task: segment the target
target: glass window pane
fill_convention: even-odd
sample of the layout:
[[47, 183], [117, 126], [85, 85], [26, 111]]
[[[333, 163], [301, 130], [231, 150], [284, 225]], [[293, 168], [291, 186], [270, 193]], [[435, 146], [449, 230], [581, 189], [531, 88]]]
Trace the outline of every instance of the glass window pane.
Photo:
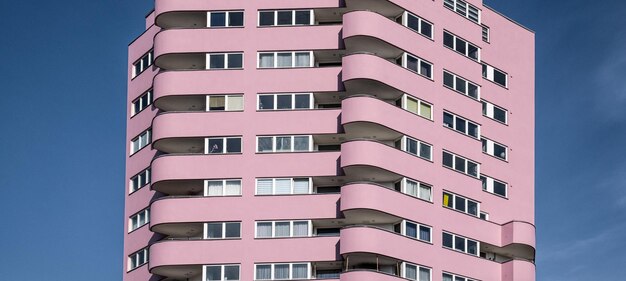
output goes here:
[[464, 173], [465, 171], [465, 165], [466, 163], [464, 159], [459, 157], [455, 157], [455, 169]]
[[259, 54], [259, 67], [262, 68], [273, 68], [274, 66], [274, 54], [272, 53], [261, 53], [263, 54]]
[[450, 128], [454, 128], [454, 116], [446, 112], [444, 112], [443, 117], [443, 121], [444, 125], [445, 125]]
[[309, 136], [295, 136], [294, 139], [294, 151], [309, 151], [309, 146], [310, 148], [309, 141]]
[[420, 267], [419, 272], [419, 281], [429, 281], [431, 280], [430, 275], [430, 269], [426, 268]]
[[309, 192], [309, 179], [307, 178], [300, 178], [298, 179], [294, 179], [294, 189], [293, 193], [296, 194], [308, 194]]
[[453, 207], [453, 201], [452, 203], [453, 196], [451, 194], [443, 192], [443, 206], [450, 207], [450, 208]]
[[206, 266], [205, 268], [206, 276], [206, 280], [222, 280], [221, 275], [221, 266]]
[[294, 237], [299, 236], [308, 236], [309, 232], [308, 225], [310, 224], [306, 221], [297, 221], [293, 223], [293, 235]]
[[460, 92], [465, 93], [466, 89], [466, 81], [462, 79], [457, 77], [456, 80], [456, 82], [455, 89]]
[[419, 19], [413, 15], [407, 14], [407, 27], [419, 32]]
[[478, 204], [475, 202], [468, 200], [467, 203], [467, 213], [477, 216], [478, 216]]
[[269, 26], [274, 25], [274, 11], [261, 11], [263, 12], [259, 12], [259, 25], [262, 26]]
[[478, 176], [478, 165], [476, 163], [470, 162], [468, 160], [468, 174], [472, 175], [473, 176]]
[[219, 196], [223, 195], [223, 183], [220, 179], [219, 181], [209, 181], [207, 182], [208, 190], [208, 196]]
[[473, 98], [478, 99], [479, 91], [477, 86], [470, 83], [468, 83], [468, 95]]
[[468, 133], [469, 135], [477, 138], [478, 136], [478, 126], [476, 124], [468, 122]]
[[275, 194], [291, 194], [291, 188], [292, 180], [290, 179], [276, 179], [275, 182]]
[[225, 68], [225, 54], [211, 54], [210, 57], [210, 69], [221, 69]]
[[452, 168], [453, 166], [453, 155], [449, 153], [445, 152], [443, 152], [443, 165]]
[[494, 107], [493, 114], [494, 119], [495, 119], [504, 123], [506, 123], [506, 111], [503, 110], [496, 107]]
[[219, 138], [217, 139], [209, 139], [208, 148], [210, 150], [207, 152], [211, 154], [216, 153], [223, 153], [223, 139]]
[[415, 113], [418, 113], [418, 101], [411, 98], [407, 97], [406, 101], [406, 105], [405, 109], [408, 111]]
[[242, 68], [243, 66], [243, 55], [241, 54], [228, 54], [228, 68], [231, 69]]
[[227, 137], [226, 142], [227, 153], [240, 153], [241, 151], [241, 138], [228, 138]]
[[262, 237], [272, 237], [272, 223], [270, 222], [258, 222], [257, 225], [257, 237], [261, 238]]
[[506, 148], [500, 145], [494, 143], [494, 156], [501, 158], [506, 160]]
[[431, 76], [432, 78], [432, 67], [430, 64], [423, 61], [421, 61], [420, 68], [420, 74], [421, 74], [430, 78]]
[[455, 281], [466, 281], [466, 279], [462, 277], [456, 276], [455, 279]]
[[466, 54], [466, 42], [458, 38], [456, 38], [456, 44], [455, 49], [458, 53], [459, 52], [463, 54]]
[[496, 181], [494, 181], [494, 184], [493, 191], [495, 194], [499, 194], [499, 195], [507, 197], [506, 196], [506, 185], [503, 183]]
[[310, 25], [310, 21], [311, 17], [310, 15], [310, 11], [296, 11], [295, 14], [296, 12], [295, 18], [296, 16], [296, 24], [301, 25]]
[[455, 239], [455, 249], [461, 251], [465, 251], [465, 239], [461, 237], [456, 236]]
[[451, 74], [447, 72], [444, 72], [444, 85], [445, 85], [451, 88], [454, 88], [454, 76]]
[[457, 196], [455, 196], [455, 209], [460, 211], [465, 212], [466, 210], [466, 201], [464, 198]]
[[413, 154], [417, 155], [417, 145], [418, 145], [417, 141], [410, 139], [407, 138], [406, 141], [406, 146], [405, 151], [406, 151]]
[[407, 222], [405, 224], [405, 235], [409, 237], [417, 238], [417, 225], [413, 223]]
[[466, 132], [466, 127], [467, 123], [466, 120], [460, 118], [456, 118], [456, 125], [455, 129], [460, 132], [465, 134]]
[[296, 52], [295, 55], [296, 62], [295, 67], [311, 67], [310, 54], [309, 52]]
[[271, 265], [256, 265], [256, 280], [267, 280], [271, 279]]
[[292, 11], [278, 11], [277, 20], [278, 20], [277, 25], [291, 25], [293, 24], [292, 19]]
[[478, 60], [479, 56], [479, 49], [477, 47], [468, 44], [468, 56], [473, 59]]
[[453, 239], [452, 235], [447, 233], [443, 233], [443, 237], [442, 235], [443, 241], [443, 246], [451, 248], [453, 247]]
[[406, 180], [405, 185], [405, 193], [413, 196], [417, 196], [418, 194], [418, 183], [410, 180]]
[[293, 264], [292, 267], [292, 279], [308, 279], [308, 264]]
[[421, 24], [421, 33], [426, 36], [430, 38], [432, 38], [432, 26], [431, 24], [424, 21], [422, 21]]
[[505, 87], [507, 86], [506, 80], [507, 78], [505, 74], [499, 71], [494, 69], [494, 82], [495, 82]]
[[406, 68], [407, 68], [411, 70], [418, 71], [418, 59], [414, 57], [407, 55], [406, 58]]
[[277, 56], [277, 67], [292, 67], [292, 53], [278, 53]]
[[286, 94], [288, 95], [277, 95], [277, 109], [292, 109], [292, 95], [290, 94]]
[[270, 137], [259, 137], [258, 140], [258, 146], [257, 151], [260, 152], [269, 152], [273, 151], [272, 140], [274, 138]]
[[228, 19], [228, 25], [232, 27], [239, 26], [243, 26], [244, 18], [244, 13], [242, 12], [229, 12]]
[[238, 280], [240, 279], [239, 272], [239, 266], [237, 265], [234, 265], [230, 266], [224, 266], [224, 280], [230, 280], [228, 281]]
[[443, 275], [442, 281], [453, 281], [453, 276], [445, 273]]
[[450, 48], [454, 48], [454, 37], [450, 34], [446, 32], [444, 32], [444, 45]]
[[419, 115], [428, 119], [432, 119], [432, 113], [431, 106], [427, 104], [423, 103], [420, 103], [420, 111]]
[[274, 266], [274, 279], [289, 279], [289, 264], [277, 264], [275, 265]]
[[209, 111], [221, 111], [225, 110], [225, 96], [210, 96], [209, 99]]
[[475, 256], [478, 252], [478, 249], [477, 242], [472, 240], [467, 240], [467, 252], [470, 254], [474, 254]]
[[431, 233], [431, 228], [424, 226], [420, 226], [419, 229], [419, 239], [425, 241], [430, 241]]
[[207, 230], [206, 237], [210, 239], [217, 239], [222, 238], [222, 223], [208, 223], [207, 226]]
[[291, 137], [289, 136], [285, 137], [276, 137], [276, 151], [291, 151]]
[[240, 237], [240, 223], [236, 222], [238, 223], [226, 223], [225, 226], [225, 237], [228, 238], [236, 238]]
[[224, 12], [214, 12], [210, 13], [210, 26], [213, 27], [221, 27], [226, 26], [226, 13]]
[[419, 156], [427, 159], [431, 159], [431, 147], [432, 146], [421, 143], [423, 144], [420, 144], [420, 151]]
[[431, 201], [432, 196], [432, 192], [431, 187], [423, 184], [420, 184], [419, 191], [419, 198], [429, 201]]
[[241, 195], [241, 181], [239, 180], [233, 180], [231, 181], [226, 181], [225, 191], [225, 195]]
[[234, 111], [243, 110], [243, 96], [228, 96], [227, 98], [228, 102], [228, 107], [225, 109], [229, 111]]
[[310, 107], [310, 95], [308, 94], [299, 94], [295, 95], [295, 108], [298, 109], [309, 109]]
[[274, 95], [263, 95], [259, 96], [259, 110], [273, 110], [274, 108]]
[[406, 278], [412, 280], [417, 280], [417, 268], [415, 265], [405, 264], [405, 271], [404, 278]]

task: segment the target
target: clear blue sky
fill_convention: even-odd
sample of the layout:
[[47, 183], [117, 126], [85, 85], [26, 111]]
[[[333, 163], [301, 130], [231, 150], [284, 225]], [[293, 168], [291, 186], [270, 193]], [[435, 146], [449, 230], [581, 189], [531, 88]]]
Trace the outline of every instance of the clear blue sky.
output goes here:
[[[143, 17], [152, 7], [152, 0], [118, 0], [14, 1], [2, 0], [0, 4], [0, 110], [0, 186], [2, 202], [0, 206], [0, 280], [121, 280], [123, 225], [126, 68], [127, 44], [143, 31]], [[537, 123], [536, 180], [538, 243], [538, 280], [614, 280], [626, 277], [626, 127], [626, 9], [624, 0], [593, 1], [572, 0], [487, 0], [486, 3], [537, 32]]]

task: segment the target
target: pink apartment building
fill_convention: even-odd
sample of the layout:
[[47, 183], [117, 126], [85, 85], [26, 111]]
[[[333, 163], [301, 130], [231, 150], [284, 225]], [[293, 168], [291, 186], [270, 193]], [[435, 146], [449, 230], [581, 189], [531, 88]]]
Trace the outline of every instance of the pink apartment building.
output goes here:
[[146, 18], [146, 31], [129, 45], [128, 106], [124, 264], [123, 281], [192, 280], [291, 280], [392, 281], [396, 280], [443, 281], [535, 281], [534, 172], [534, 33], [482, 4], [482, 0], [257, 0], [155, 0], [155, 9]]

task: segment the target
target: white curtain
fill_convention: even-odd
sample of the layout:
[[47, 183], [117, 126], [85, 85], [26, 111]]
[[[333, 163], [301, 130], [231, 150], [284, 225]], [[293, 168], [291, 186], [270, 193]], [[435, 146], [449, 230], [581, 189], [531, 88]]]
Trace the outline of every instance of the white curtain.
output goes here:
[[293, 264], [292, 267], [292, 279], [308, 279], [308, 264]]
[[258, 238], [267, 237], [271, 237], [272, 235], [272, 223], [270, 222], [260, 222], [258, 223], [257, 224], [257, 236]]
[[297, 221], [293, 223], [293, 236], [308, 236], [309, 232], [308, 225], [309, 227], [309, 225], [308, 221]]
[[257, 182], [256, 190], [256, 194], [261, 195], [271, 195], [272, 193], [272, 179], [258, 179]]
[[296, 67], [311, 67], [310, 53], [308, 52], [300, 52], [295, 54], [296, 58]]
[[405, 264], [405, 272], [404, 277], [411, 280], [417, 280], [417, 268], [415, 265]]
[[430, 269], [426, 268], [424, 268], [420, 267], [419, 272], [419, 281], [430, 281]]
[[241, 181], [239, 180], [235, 180], [231, 181], [226, 181], [225, 192], [224, 196], [225, 195], [241, 195]]
[[431, 229], [428, 227], [424, 226], [420, 226], [419, 237], [420, 240], [426, 241], [430, 241], [431, 237], [430, 239], [431, 233]]
[[275, 194], [291, 194], [291, 179], [276, 179], [275, 184]]
[[223, 194], [223, 182], [221, 181], [208, 181], [208, 196], [222, 196]]
[[308, 194], [309, 192], [309, 180], [308, 178], [304, 178], [302, 179], [294, 179], [294, 189], [293, 193], [296, 194]]
[[227, 97], [228, 101], [228, 106], [226, 109], [227, 111], [242, 110], [243, 110], [243, 96], [229, 96]]
[[292, 53], [278, 53], [277, 56], [277, 67], [292, 67]]
[[289, 237], [290, 235], [290, 223], [288, 222], [276, 222], [275, 225], [275, 237]]
[[274, 66], [274, 54], [272, 53], [268, 53], [266, 54], [260, 54], [259, 57], [259, 67], [262, 68], [273, 68]]
[[410, 237], [417, 238], [417, 225], [413, 223], [406, 222], [405, 225], [405, 235]]
[[431, 201], [431, 188], [428, 186], [421, 184], [419, 187], [419, 198], [429, 201]]
[[289, 264], [277, 264], [275, 265], [274, 266], [274, 279], [289, 279]]
[[417, 197], [418, 193], [418, 183], [410, 180], [406, 180], [405, 193], [410, 195], [413, 196]]
[[256, 280], [267, 280], [271, 279], [271, 265], [256, 265]]

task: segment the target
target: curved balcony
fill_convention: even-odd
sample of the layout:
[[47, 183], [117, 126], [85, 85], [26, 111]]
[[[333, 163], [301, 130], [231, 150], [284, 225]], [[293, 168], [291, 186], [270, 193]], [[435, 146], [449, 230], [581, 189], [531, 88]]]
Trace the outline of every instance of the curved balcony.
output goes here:
[[[277, 262], [310, 261], [320, 260], [329, 261], [337, 260], [336, 249], [340, 237], [314, 237], [312, 238], [282, 239], [230, 240], [210, 241], [203, 240], [185, 241], [164, 241], [155, 243], [150, 247], [149, 256], [149, 269], [152, 274], [156, 274], [171, 278], [185, 278], [185, 270], [201, 270], [201, 265], [208, 264], [226, 264], [230, 263], [239, 264], [251, 264], [256, 261]], [[253, 276], [245, 276], [248, 271], [242, 271], [242, 280], [251, 280]], [[291, 249], [290, 251], [275, 251], [280, 248]], [[197, 272], [188, 274], [194, 276]], [[253, 252], [248, 249], [255, 249]]]
[[502, 264], [502, 276], [500, 280], [505, 281], [528, 280], [535, 280], [536, 276], [536, 267], [534, 263], [526, 261], [520, 260], [512, 260]]

